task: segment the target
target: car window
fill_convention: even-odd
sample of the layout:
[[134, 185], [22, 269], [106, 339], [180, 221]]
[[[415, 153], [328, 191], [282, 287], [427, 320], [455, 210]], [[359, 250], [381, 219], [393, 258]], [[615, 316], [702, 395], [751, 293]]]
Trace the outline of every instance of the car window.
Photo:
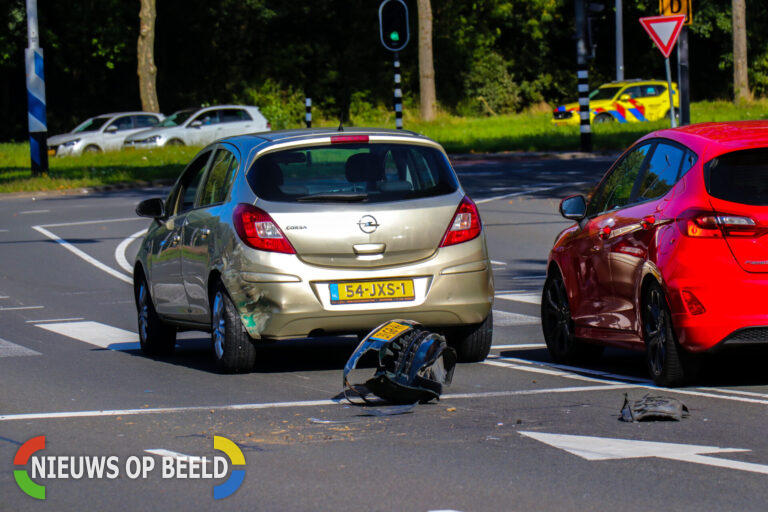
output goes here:
[[759, 206], [768, 206], [768, 153], [768, 149], [763, 148], [731, 152], [721, 155], [711, 160], [704, 165], [704, 172], [706, 187], [709, 194], [716, 198], [740, 204]]
[[259, 158], [246, 175], [250, 185], [256, 195], [269, 201], [292, 202], [316, 201], [323, 202], [356, 201], [370, 203], [377, 203], [448, 194], [457, 190], [458, 184], [449, 163], [441, 151], [433, 148], [400, 144], [358, 144], [352, 143], [277, 151]]
[[154, 116], [148, 115], [138, 115], [134, 116], [133, 115], [134, 125], [137, 128], [153, 127], [158, 124], [158, 118]]
[[221, 123], [234, 122], [248, 121], [252, 120], [251, 116], [245, 110], [241, 109], [222, 109], [219, 116]]
[[195, 112], [192, 110], [183, 110], [176, 112], [159, 123], [158, 127], [167, 127], [180, 126]]
[[223, 148], [219, 148], [213, 158], [199, 202], [199, 206], [203, 207], [223, 202], [228, 192], [235, 174], [238, 164], [238, 160], [232, 152]]
[[632, 200], [635, 183], [644, 164], [651, 144], [647, 143], [631, 151], [615, 166], [613, 170], [603, 181], [590, 202], [587, 209], [587, 216], [595, 215], [603, 212], [620, 208], [627, 206]]
[[167, 202], [168, 210], [170, 214], [175, 215], [194, 208], [195, 200], [200, 182], [204, 174], [205, 168], [211, 154], [211, 150], [207, 150], [196, 157], [187, 167], [177, 185], [171, 193]]
[[133, 128], [133, 124], [131, 116], [125, 116], [117, 119], [112, 122], [107, 128], [114, 125], [117, 129], [117, 131], [127, 130]]
[[621, 96], [628, 94], [632, 100], [643, 96], [642, 87], [640, 86], [632, 86], [628, 87], [621, 92]]
[[614, 98], [618, 91], [619, 91], [620, 87], [616, 86], [611, 86], [607, 87], [601, 87], [597, 89], [592, 91], [589, 96], [589, 99], [597, 101], [600, 100], [610, 100]]
[[677, 146], [663, 142], [659, 142], [656, 146], [651, 156], [646, 170], [644, 173], [637, 200], [642, 201], [660, 197], [666, 194], [676, 183], [686, 151]]
[[90, 132], [99, 131], [104, 124], [111, 118], [107, 116], [105, 117], [95, 117], [87, 120], [79, 125], [73, 129], [72, 133]]
[[192, 122], [199, 121], [205, 126], [210, 125], [219, 124], [219, 111], [215, 110], [211, 110], [213, 111], [208, 111], [200, 114], [194, 118]]

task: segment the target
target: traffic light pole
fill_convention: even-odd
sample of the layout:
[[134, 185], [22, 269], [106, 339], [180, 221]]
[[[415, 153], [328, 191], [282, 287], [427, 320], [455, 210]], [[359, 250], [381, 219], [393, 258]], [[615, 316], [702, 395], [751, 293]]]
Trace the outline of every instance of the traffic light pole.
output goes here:
[[587, 51], [585, 37], [586, 18], [584, 0], [575, 0], [575, 16], [577, 47], [577, 68], [579, 103], [580, 129], [580, 146], [582, 152], [592, 152], [592, 137], [590, 121], [589, 98], [588, 70], [587, 63]]
[[43, 57], [43, 51], [39, 46], [37, 7], [37, 0], [26, 0], [26, 12], [27, 18], [29, 47], [25, 50], [27, 95], [28, 101], [28, 122], [30, 137], [31, 176], [40, 176], [48, 173], [47, 130], [45, 92]]
[[403, 129], [403, 122], [402, 99], [401, 80], [400, 67], [399, 52], [394, 52], [394, 105], [395, 115], [396, 129]]

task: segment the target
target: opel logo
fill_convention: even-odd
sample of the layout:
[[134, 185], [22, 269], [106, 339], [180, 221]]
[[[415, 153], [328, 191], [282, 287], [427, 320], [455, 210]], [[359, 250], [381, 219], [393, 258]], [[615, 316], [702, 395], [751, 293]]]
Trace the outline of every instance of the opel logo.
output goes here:
[[364, 215], [357, 223], [357, 224], [363, 233], [370, 234], [376, 231], [379, 226], [378, 222], [374, 217], [369, 215]]

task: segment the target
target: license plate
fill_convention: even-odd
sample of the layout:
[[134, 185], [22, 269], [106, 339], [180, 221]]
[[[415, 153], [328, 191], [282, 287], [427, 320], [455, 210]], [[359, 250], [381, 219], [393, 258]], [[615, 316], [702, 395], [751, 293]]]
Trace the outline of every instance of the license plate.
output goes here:
[[393, 339], [399, 334], [408, 330], [411, 328], [410, 326], [401, 324], [393, 321], [381, 327], [377, 331], [370, 335], [369, 339], [375, 339], [385, 341], [389, 341]]
[[415, 299], [413, 280], [409, 279], [399, 280], [359, 281], [353, 281], [334, 283], [330, 283], [331, 304], [336, 305], [343, 304], [406, 301], [411, 301]]

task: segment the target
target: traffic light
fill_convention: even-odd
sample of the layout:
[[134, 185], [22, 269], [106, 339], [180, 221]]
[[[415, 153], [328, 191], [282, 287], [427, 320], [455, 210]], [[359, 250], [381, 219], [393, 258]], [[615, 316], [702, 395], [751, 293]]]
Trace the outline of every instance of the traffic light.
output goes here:
[[406, 47], [409, 41], [409, 29], [408, 10], [406, 5], [403, 0], [384, 0], [381, 4], [379, 10], [380, 36], [381, 41], [384, 47], [391, 51], [399, 51]]

